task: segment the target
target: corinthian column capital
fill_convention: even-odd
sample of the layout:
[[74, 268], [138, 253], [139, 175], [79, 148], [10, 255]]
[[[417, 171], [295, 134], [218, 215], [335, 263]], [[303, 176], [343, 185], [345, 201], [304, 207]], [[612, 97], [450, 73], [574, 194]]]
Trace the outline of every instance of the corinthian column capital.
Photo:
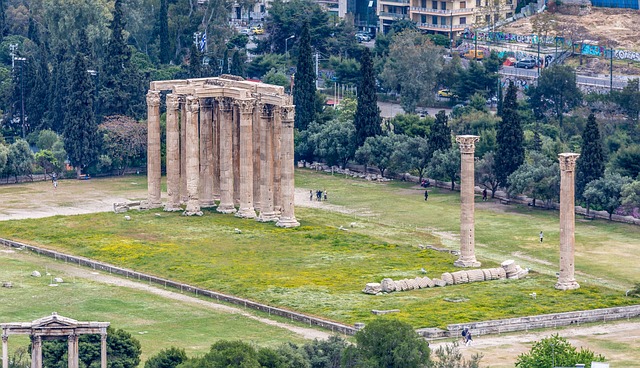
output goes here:
[[160, 105], [160, 91], [154, 90], [149, 90], [146, 96], [147, 104], [149, 106], [151, 106], [156, 107]]
[[199, 109], [199, 102], [198, 98], [192, 96], [188, 96], [186, 100], [187, 104], [187, 111], [190, 112], [197, 112]]
[[256, 100], [254, 99], [243, 99], [239, 100], [234, 100], [235, 105], [237, 106], [241, 114], [252, 114], [255, 106], [256, 106]]
[[574, 153], [561, 153], [558, 155], [559, 159], [559, 164], [561, 171], [573, 171], [575, 170], [576, 162], [577, 158], [581, 155]]
[[466, 154], [473, 154], [475, 151], [475, 143], [479, 141], [479, 136], [471, 135], [460, 135], [456, 136], [456, 141], [459, 145], [461, 153]]
[[280, 110], [281, 118], [283, 123], [292, 122], [294, 121], [295, 113], [295, 106], [293, 105], [284, 105], [286, 106], [281, 106]]
[[178, 95], [173, 94], [169, 94], [166, 96], [166, 100], [167, 110], [178, 110], [179, 108], [180, 100], [180, 96]]

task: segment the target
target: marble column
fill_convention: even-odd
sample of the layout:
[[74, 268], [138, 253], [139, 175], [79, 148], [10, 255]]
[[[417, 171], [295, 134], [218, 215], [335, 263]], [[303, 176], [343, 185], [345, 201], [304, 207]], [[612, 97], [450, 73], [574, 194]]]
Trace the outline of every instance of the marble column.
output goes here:
[[106, 332], [101, 334], [101, 368], [107, 368], [107, 334]]
[[8, 351], [8, 335], [7, 335], [3, 333], [2, 338], [2, 368], [9, 368]]
[[278, 218], [274, 210], [273, 191], [273, 138], [273, 105], [265, 104], [262, 108], [262, 112], [260, 124], [260, 157], [261, 161], [260, 170], [261, 182], [260, 180], [261, 191], [260, 198], [261, 202], [260, 213], [257, 220], [261, 222], [277, 221]]
[[280, 157], [281, 165], [281, 178], [282, 210], [278, 222], [275, 224], [280, 227], [285, 227], [287, 228], [296, 227], [300, 225], [295, 217], [294, 210], [294, 198], [295, 194], [294, 181], [294, 118], [295, 106], [281, 106], [281, 153]]
[[236, 211], [234, 204], [233, 191], [234, 186], [233, 167], [233, 158], [232, 153], [233, 139], [232, 135], [233, 129], [233, 106], [231, 98], [222, 98], [220, 129], [220, 193], [221, 199], [216, 211], [223, 213], [235, 213]]
[[200, 119], [200, 191], [199, 195], [201, 207], [213, 207], [215, 204], [213, 198], [213, 177], [214, 173], [213, 150], [213, 127], [212, 114], [213, 106], [211, 98], [201, 98], [200, 103], [201, 112]]
[[239, 162], [240, 166], [239, 179], [239, 198], [240, 202], [239, 209], [235, 216], [254, 219], [256, 214], [253, 204], [253, 138], [252, 134], [253, 128], [253, 112], [255, 104], [255, 100], [235, 100], [240, 114], [239, 129]]
[[260, 210], [261, 181], [260, 170], [261, 161], [260, 156], [260, 124], [262, 112], [262, 104], [256, 104], [252, 118], [253, 125], [252, 129], [253, 149], [252, 158], [253, 156], [253, 188], [254, 194], [253, 198], [254, 202], [254, 207], [256, 210]]
[[168, 211], [181, 211], [180, 184], [181, 177], [180, 170], [180, 138], [179, 115], [178, 111], [180, 107], [180, 99], [178, 95], [168, 94], [166, 98], [167, 111], [166, 114], [166, 154], [167, 188], [168, 199], [163, 210]]
[[282, 209], [282, 200], [281, 183], [282, 169], [281, 146], [282, 122], [281, 106], [274, 106], [274, 111], [272, 135], [272, 151], [273, 173], [273, 191], [274, 211], [277, 216], [280, 216]]
[[31, 335], [31, 341], [32, 345], [31, 346], [32, 353], [31, 360], [31, 368], [42, 368], [42, 340], [41, 336], [37, 336]]
[[240, 113], [238, 107], [234, 101], [233, 112], [232, 138], [232, 142], [233, 182], [233, 200], [235, 208], [240, 206]]
[[160, 116], [159, 112], [160, 100], [160, 91], [149, 90], [146, 97], [148, 110], [148, 143], [147, 152], [148, 150], [147, 165], [148, 197], [144, 208], [158, 208], [162, 206], [161, 197], [161, 167], [160, 144]]
[[475, 255], [474, 212], [475, 196], [474, 189], [475, 185], [474, 170], [474, 159], [475, 143], [479, 140], [479, 136], [467, 135], [456, 136], [456, 141], [459, 145], [461, 153], [461, 184], [460, 189], [461, 211], [460, 219], [461, 225], [461, 231], [460, 235], [461, 245], [460, 255], [459, 259], [454, 262], [454, 266], [461, 267], [480, 267], [481, 263], [477, 261]]
[[187, 177], [186, 173], [187, 161], [187, 144], [186, 131], [187, 119], [186, 100], [183, 95], [181, 99], [180, 120], [180, 199], [181, 203], [186, 202], [188, 198], [187, 185]]
[[560, 267], [559, 278], [554, 288], [561, 290], [568, 290], [577, 289], [581, 286], [576, 282], [574, 275], [575, 269], [574, 261], [575, 243], [575, 171], [576, 161], [580, 154], [573, 153], [562, 153], [558, 155], [561, 174], [560, 193]]
[[74, 334], [70, 334], [72, 335], [68, 335], [68, 368], [79, 368], [79, 356], [78, 339], [78, 335]]
[[200, 208], [199, 195], [200, 160], [199, 137], [199, 107], [198, 98], [189, 95], [186, 99], [186, 107], [187, 111], [186, 118], [186, 136], [187, 150], [186, 165], [187, 187], [188, 198], [185, 210], [182, 215], [191, 216], [195, 215], [200, 216], [203, 214]]
[[213, 116], [213, 199], [219, 201], [220, 199], [220, 127], [221, 113], [220, 104], [217, 99], [211, 99], [214, 103]]

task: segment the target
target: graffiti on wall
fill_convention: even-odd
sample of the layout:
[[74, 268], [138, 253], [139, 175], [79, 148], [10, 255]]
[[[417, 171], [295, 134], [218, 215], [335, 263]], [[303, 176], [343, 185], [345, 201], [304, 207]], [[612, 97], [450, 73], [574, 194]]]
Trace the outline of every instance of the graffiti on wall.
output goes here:
[[614, 58], [622, 60], [631, 60], [640, 62], [640, 53], [638, 52], [629, 51], [625, 50], [614, 50]]

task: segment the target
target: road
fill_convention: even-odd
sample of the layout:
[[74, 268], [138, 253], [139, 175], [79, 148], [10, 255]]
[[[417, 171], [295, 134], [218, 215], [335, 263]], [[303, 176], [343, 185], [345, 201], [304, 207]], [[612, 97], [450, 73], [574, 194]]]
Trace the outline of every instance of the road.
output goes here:
[[[505, 76], [525, 77], [535, 79], [538, 77], [538, 69], [529, 69], [517, 68], [510, 66], [503, 66], [499, 73]], [[580, 75], [576, 75], [576, 80], [579, 85], [605, 87], [610, 87], [611, 82], [609, 78], [595, 77]], [[623, 89], [627, 85], [627, 81], [614, 78], [613, 83], [613, 89]]]
[[[386, 102], [382, 102], [378, 101], [378, 107], [380, 108], [382, 117], [387, 118], [395, 117], [396, 115], [405, 113], [401, 105], [396, 103]], [[436, 115], [439, 111], [444, 110], [447, 115], [451, 112], [451, 109], [445, 108], [432, 108], [423, 108], [424, 111], [428, 112], [428, 115], [432, 116], [432, 117]]]

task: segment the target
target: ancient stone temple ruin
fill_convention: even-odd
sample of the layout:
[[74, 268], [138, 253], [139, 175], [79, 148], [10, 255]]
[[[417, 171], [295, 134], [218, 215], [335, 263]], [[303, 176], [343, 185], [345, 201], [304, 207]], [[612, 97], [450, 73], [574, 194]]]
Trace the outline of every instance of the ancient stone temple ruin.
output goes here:
[[[151, 82], [147, 96], [148, 114], [148, 196], [144, 208], [159, 208], [164, 206], [164, 211], [182, 211], [182, 205], [186, 205], [185, 215], [202, 215], [201, 208], [217, 206], [217, 212], [232, 213], [241, 218], [254, 218], [261, 222], [274, 221], [279, 227], [299, 227], [294, 214], [294, 143], [293, 138], [294, 108], [291, 96], [285, 94], [283, 87], [248, 81], [231, 75], [213, 78], [159, 81]], [[161, 92], [166, 92], [166, 149], [167, 201], [163, 205], [161, 198], [160, 110]]]
[[461, 225], [460, 238], [461, 242], [460, 257], [453, 264], [458, 267], [480, 267], [481, 263], [476, 259], [475, 252], [475, 208], [474, 189], [475, 185], [474, 170], [474, 161], [475, 143], [479, 140], [479, 136], [469, 135], [457, 135], [455, 141], [459, 144], [461, 155], [461, 184], [460, 189], [461, 211], [460, 221]]
[[580, 287], [575, 278], [575, 266], [574, 262], [575, 244], [575, 171], [576, 161], [580, 154], [574, 153], [562, 153], [558, 155], [561, 174], [560, 193], [560, 267], [559, 278], [554, 288], [561, 290], [572, 290]]

